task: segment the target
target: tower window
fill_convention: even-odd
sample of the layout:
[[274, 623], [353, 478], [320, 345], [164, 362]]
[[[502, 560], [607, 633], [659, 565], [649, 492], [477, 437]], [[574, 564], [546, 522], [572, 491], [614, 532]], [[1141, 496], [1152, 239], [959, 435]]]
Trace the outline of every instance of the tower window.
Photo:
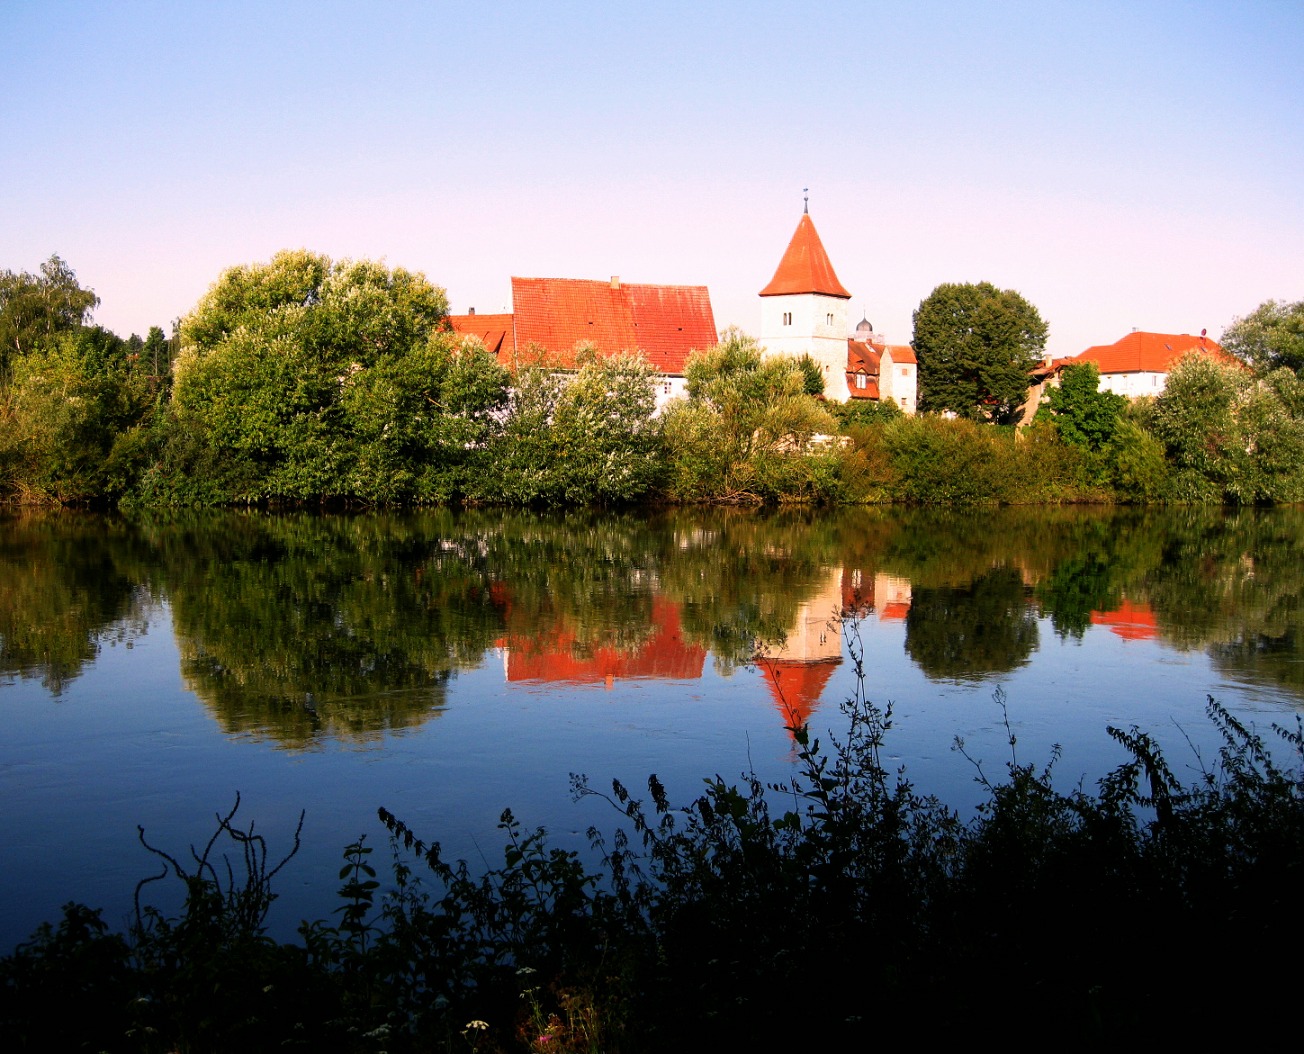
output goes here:
[[792, 325], [792, 312], [784, 312], [782, 317], [782, 321], [784, 325]]
[[834, 325], [834, 316], [831, 312], [826, 315], [826, 324], [830, 326]]

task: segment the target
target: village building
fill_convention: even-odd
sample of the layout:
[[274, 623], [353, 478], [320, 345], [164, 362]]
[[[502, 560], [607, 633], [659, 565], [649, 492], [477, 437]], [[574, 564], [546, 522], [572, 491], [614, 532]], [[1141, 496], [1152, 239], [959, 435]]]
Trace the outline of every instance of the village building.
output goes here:
[[891, 400], [909, 415], [917, 411], [917, 361], [910, 345], [889, 345], [865, 318], [857, 325], [855, 334], [850, 336], [848, 305], [852, 295], [840, 283], [808, 211], [804, 212], [771, 280], [759, 293], [762, 301], [760, 341], [767, 353], [797, 357], [809, 355], [824, 375], [824, 398], [842, 403], [852, 399]]
[[1199, 336], [1134, 331], [1113, 344], [1092, 346], [1076, 356], [1046, 359], [1031, 371], [1029, 394], [1020, 419], [1020, 427], [1031, 424], [1039, 407], [1049, 398], [1049, 388], [1058, 386], [1062, 370], [1066, 367], [1090, 362], [1096, 364], [1099, 375], [1098, 390], [1113, 392], [1130, 399], [1159, 396], [1165, 390], [1168, 374], [1180, 359], [1189, 354], [1203, 354], [1223, 364], [1244, 365], [1203, 332]]
[[1198, 336], [1134, 331], [1112, 344], [1093, 346], [1068, 361], [1075, 364], [1094, 361], [1100, 374], [1099, 388], [1132, 398], [1160, 395], [1164, 390], [1168, 374], [1178, 360], [1190, 353], [1206, 355], [1221, 363], [1240, 364], [1237, 360], [1203, 332]]
[[716, 346], [718, 339], [707, 286], [629, 284], [614, 276], [609, 281], [555, 278], [511, 277], [513, 312], [478, 316], [473, 309], [467, 314], [448, 316], [455, 333], [476, 337], [510, 371], [535, 363], [559, 370], [577, 369], [579, 355], [586, 347], [604, 357], [629, 352], [642, 355], [660, 376], [657, 387], [657, 408], [684, 392], [684, 369], [691, 352]]

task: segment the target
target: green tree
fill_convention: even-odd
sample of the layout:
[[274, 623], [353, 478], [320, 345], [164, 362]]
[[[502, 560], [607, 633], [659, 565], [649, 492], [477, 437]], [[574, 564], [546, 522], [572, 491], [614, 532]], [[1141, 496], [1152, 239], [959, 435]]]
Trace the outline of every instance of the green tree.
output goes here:
[[622, 504], [644, 498], [657, 486], [662, 472], [660, 423], [655, 416], [654, 371], [640, 355], [602, 357], [589, 354], [576, 374], [566, 374], [536, 366], [522, 371], [516, 379], [510, 413], [488, 464], [480, 499], [525, 504]]
[[1035, 307], [1014, 290], [1000, 290], [987, 281], [976, 284], [941, 284], [914, 311], [914, 347], [918, 362], [921, 411], [949, 411], [971, 419], [1010, 423], [1028, 396], [1029, 372], [1043, 355], [1048, 329]]
[[1058, 386], [1051, 386], [1049, 394], [1049, 411], [1061, 441], [1096, 452], [1105, 449], [1113, 440], [1121, 413], [1127, 402], [1125, 397], [1113, 392], [1099, 390], [1099, 369], [1094, 361], [1067, 366], [1061, 373]]
[[1304, 497], [1304, 420], [1296, 414], [1304, 399], [1300, 378], [1283, 368], [1257, 380], [1241, 367], [1219, 363], [1204, 355], [1185, 355], [1170, 373], [1164, 393], [1155, 402], [1152, 420], [1153, 433], [1163, 442], [1172, 468], [1172, 496], [1181, 501], [1230, 502], [1240, 504], [1299, 501]]
[[119, 498], [144, 468], [147, 452], [141, 440], [142, 428], [154, 408], [156, 384], [146, 376], [128, 342], [101, 327], [88, 327], [44, 339], [15, 362], [0, 412], [0, 496], [27, 503], [88, 503]]
[[[440, 340], [447, 306], [444, 292], [419, 275], [368, 261], [340, 261], [304, 251], [286, 251], [266, 263], [228, 269], [180, 325], [181, 351], [175, 364], [173, 440], [191, 446], [188, 462], [222, 484], [200, 500], [318, 499], [335, 496], [389, 499], [391, 488], [359, 478], [359, 472], [391, 472], [394, 460], [378, 455], [377, 443], [399, 458], [429, 452], [413, 439], [430, 415], [442, 415], [441, 377], [421, 378], [422, 368], [451, 362], [448, 348], [429, 349], [431, 340]], [[386, 428], [406, 434], [386, 439]]]
[[56, 254], [40, 265], [39, 274], [35, 275], [26, 272], [0, 271], [0, 381], [9, 376], [12, 358], [29, 353], [39, 342], [56, 334], [71, 331], [86, 325], [93, 310], [100, 302], [95, 293], [80, 286], [72, 269]]
[[1237, 356], [1262, 374], [1284, 367], [1298, 374], [1304, 367], [1304, 300], [1292, 304], [1282, 301], [1268, 300], [1248, 315], [1236, 318], [1224, 332], [1220, 341], [1225, 350]]
[[837, 433], [837, 422], [819, 401], [806, 392], [804, 372], [798, 359], [763, 355], [754, 339], [730, 328], [719, 345], [691, 357], [685, 369], [687, 399], [667, 410], [665, 432], [670, 455], [671, 491], [681, 499], [749, 502], [830, 497], [835, 485], [839, 452], [818, 447], [814, 437]]

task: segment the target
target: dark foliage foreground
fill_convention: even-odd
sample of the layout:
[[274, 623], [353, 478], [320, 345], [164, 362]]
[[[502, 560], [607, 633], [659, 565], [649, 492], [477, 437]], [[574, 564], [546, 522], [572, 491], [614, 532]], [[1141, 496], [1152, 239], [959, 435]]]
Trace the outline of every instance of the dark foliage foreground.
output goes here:
[[[797, 728], [801, 765], [788, 786], [709, 780], [704, 794], [685, 807], [673, 807], [654, 776], [641, 800], [616, 782], [607, 798], [622, 817], [610, 836], [591, 831], [596, 868], [503, 813], [503, 866], [475, 875], [381, 809], [394, 851], [390, 889], [382, 893], [363, 840], [345, 848], [337, 921], [303, 924], [300, 944], [277, 943], [264, 934], [274, 874], [262, 839], [221, 816], [213, 839], [184, 862], [156, 849], [163, 873], [183, 881], [188, 899], [175, 917], [141, 906], [129, 933], [111, 934], [97, 912], [76, 904], [0, 964], [0, 1029], [11, 1049], [124, 1051], [383, 1050], [649, 1051], [663, 1049], [853, 1049], [889, 1037], [1119, 1045], [1223, 1037], [1254, 1041], [1295, 1025], [1304, 847], [1304, 734], [1274, 726], [1292, 761], [1279, 768], [1262, 739], [1211, 699], [1207, 708], [1224, 744], [1193, 785], [1181, 785], [1147, 733], [1109, 729], [1132, 757], [1090, 792], [1055, 790], [1051, 771], [1011, 761], [1000, 781], [978, 773], [989, 797], [968, 822], [883, 767], [881, 751], [891, 715], [858, 696], [844, 704], [849, 731], [828, 749]], [[576, 776], [576, 795], [599, 794]]]

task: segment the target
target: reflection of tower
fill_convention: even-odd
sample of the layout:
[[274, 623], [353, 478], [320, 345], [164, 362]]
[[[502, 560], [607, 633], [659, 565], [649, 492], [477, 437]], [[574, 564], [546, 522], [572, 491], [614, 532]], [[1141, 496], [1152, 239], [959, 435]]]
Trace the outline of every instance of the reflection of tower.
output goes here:
[[806, 723], [816, 708], [829, 679], [842, 657], [841, 612], [843, 608], [843, 568], [827, 568], [816, 593], [799, 605], [784, 646], [760, 662], [763, 675], [786, 726], [791, 727]]

